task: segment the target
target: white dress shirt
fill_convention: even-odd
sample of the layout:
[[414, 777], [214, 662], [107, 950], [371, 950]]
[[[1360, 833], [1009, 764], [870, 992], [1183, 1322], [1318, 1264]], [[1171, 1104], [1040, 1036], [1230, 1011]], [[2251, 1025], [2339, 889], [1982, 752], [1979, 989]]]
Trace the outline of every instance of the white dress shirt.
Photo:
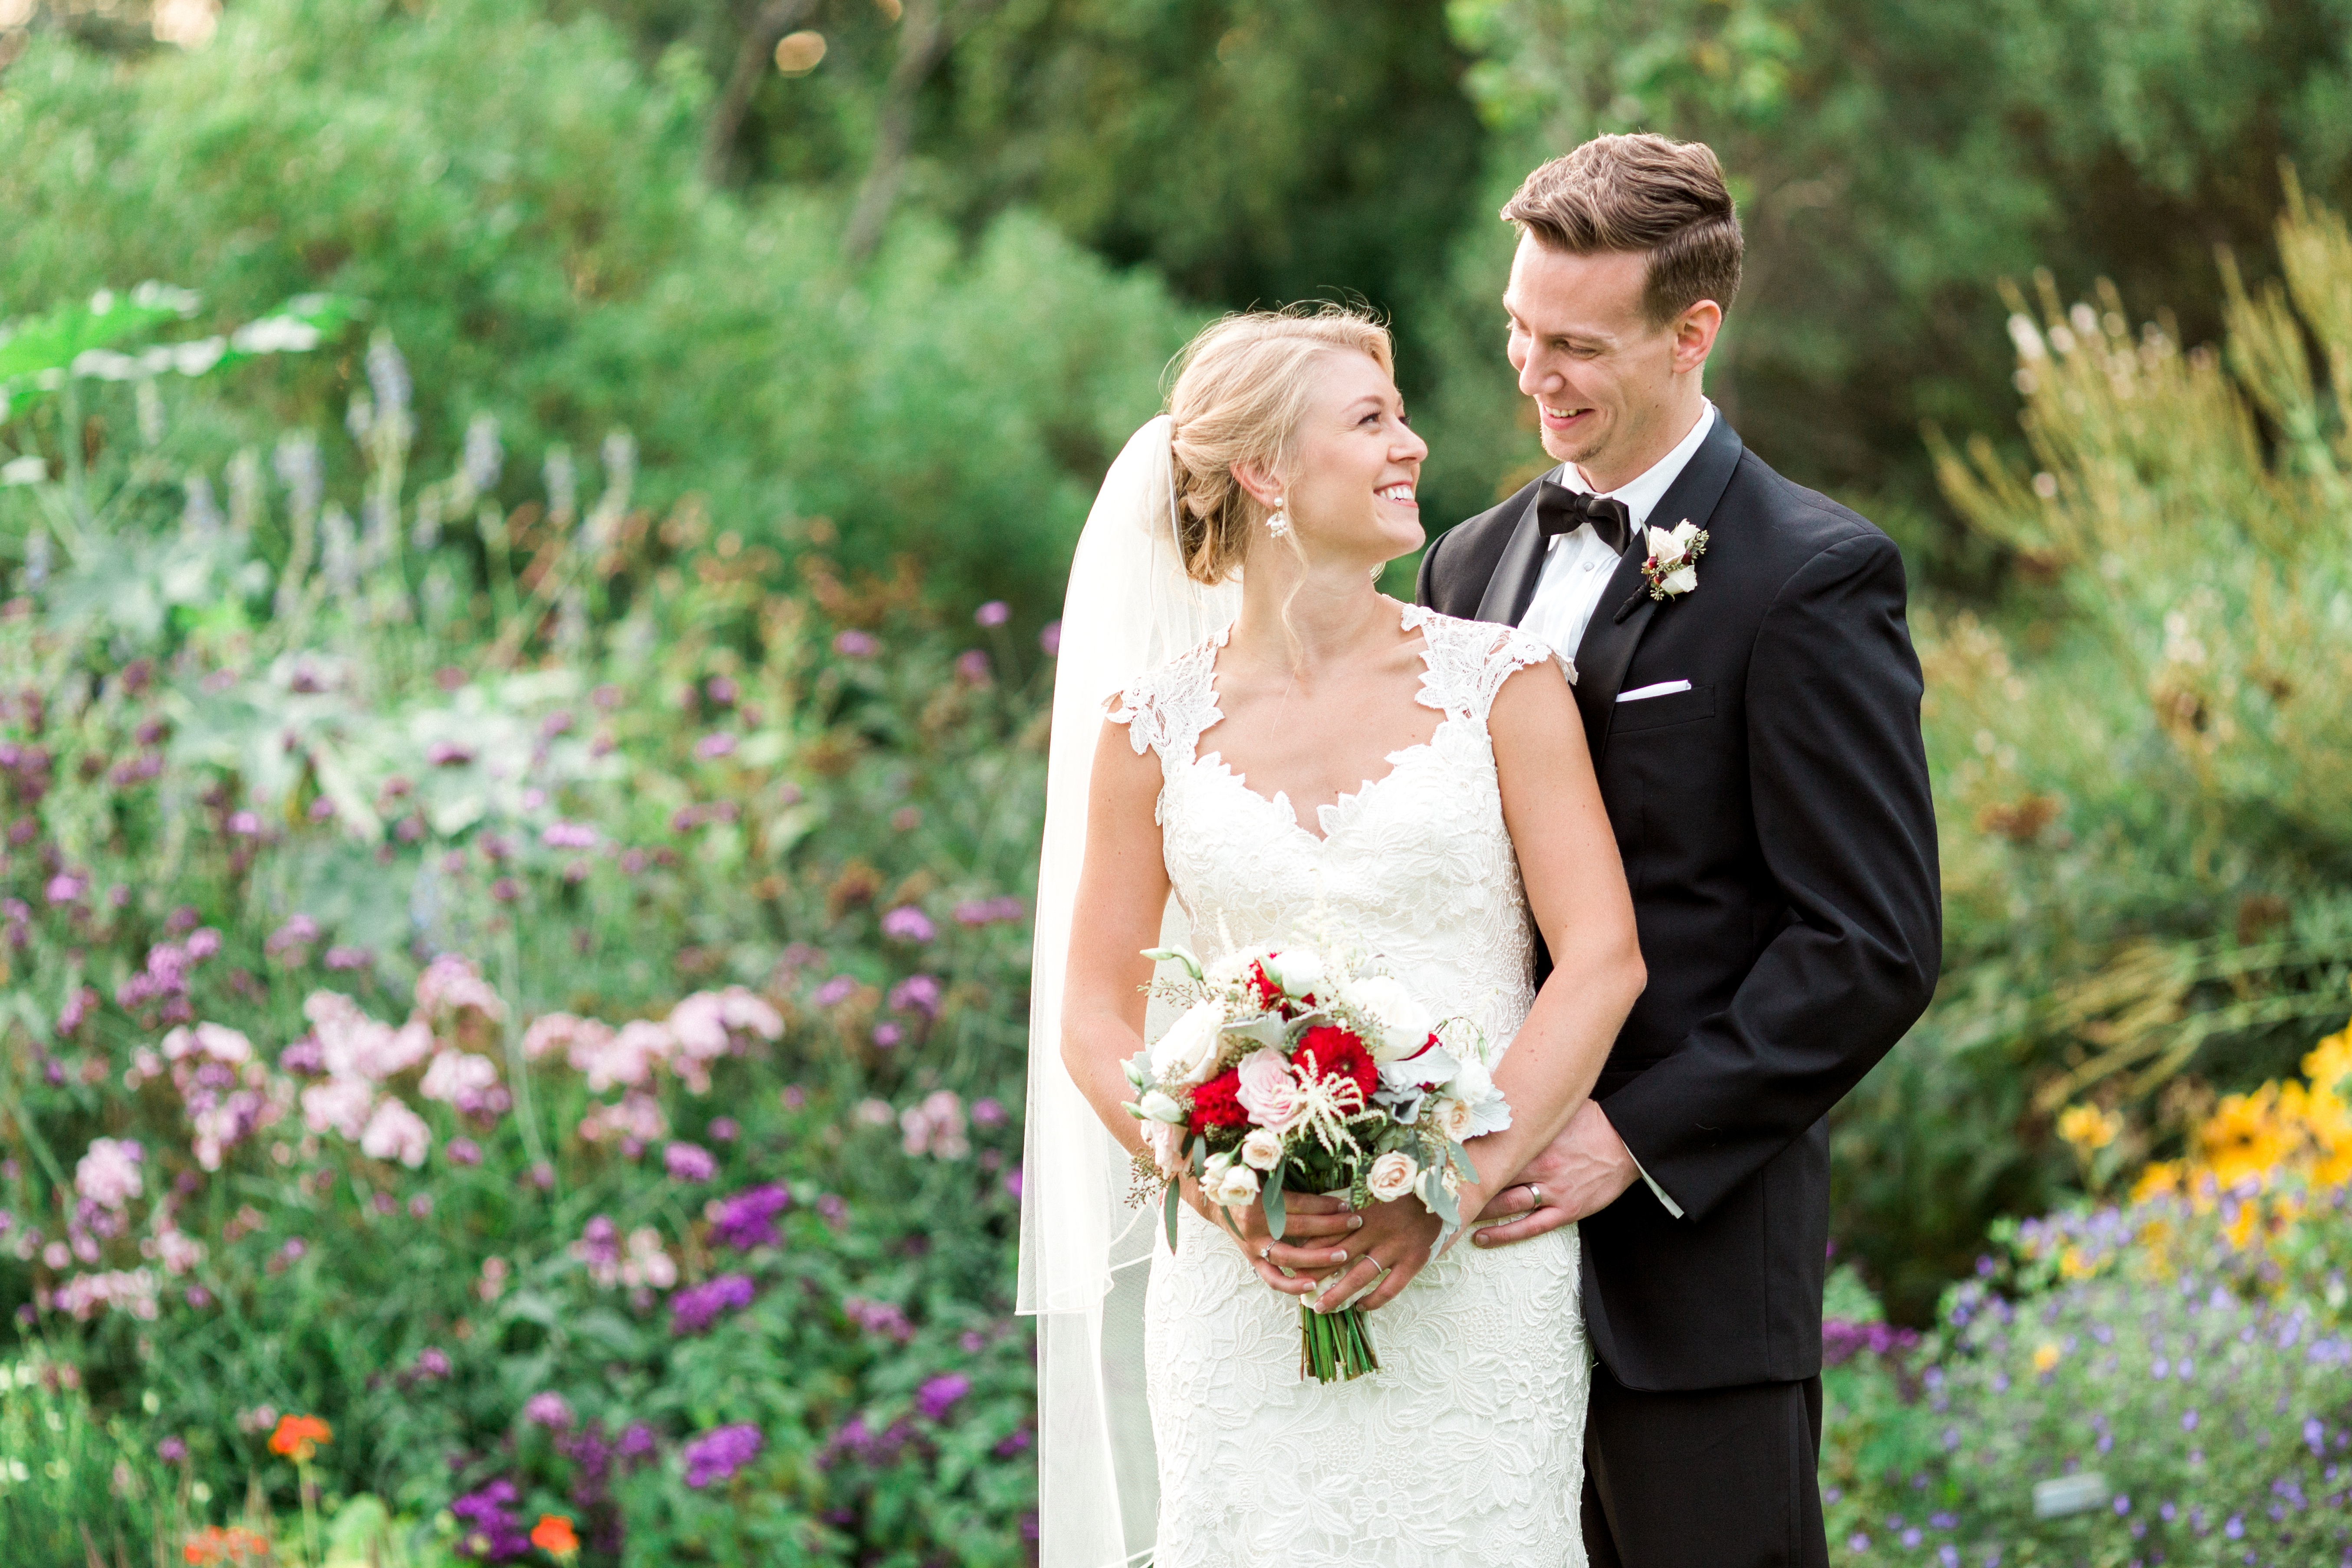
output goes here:
[[[1620, 558], [1588, 523], [1548, 541], [1546, 560], [1534, 595], [1519, 625], [1573, 663], [1583, 635]], [[1679, 443], [1655, 464], [1628, 483], [1604, 494], [1625, 504], [1636, 531], [1645, 528], [1655, 507], [1701, 445], [1717, 416], [1712, 403], [1704, 401], [1701, 416]], [[1590, 494], [1590, 486], [1575, 464], [1564, 464], [1548, 477], [1570, 489]]]
[[[1605, 587], [1621, 559], [1588, 522], [1548, 541], [1546, 562], [1520, 626], [1549, 645], [1573, 666], [1575, 656]], [[1625, 503], [1636, 531], [1645, 528], [1656, 505], [1698, 449], [1717, 416], [1710, 400], [1690, 431], [1664, 458], [1625, 485], [1602, 494]], [[1682, 1218], [1685, 1211], [1634, 1160], [1644, 1183], [1674, 1218]], [[1549, 477], [1573, 489], [1591, 493], [1576, 465], [1564, 464]]]

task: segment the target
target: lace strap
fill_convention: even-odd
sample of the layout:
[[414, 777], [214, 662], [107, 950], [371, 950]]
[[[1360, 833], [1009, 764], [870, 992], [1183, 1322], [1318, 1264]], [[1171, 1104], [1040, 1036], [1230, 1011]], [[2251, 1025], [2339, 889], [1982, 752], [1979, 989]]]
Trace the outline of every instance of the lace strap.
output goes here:
[[1556, 662], [1571, 686], [1578, 679], [1573, 662], [1531, 634], [1512, 626], [1454, 618], [1415, 605], [1406, 612], [1405, 627], [1422, 629], [1425, 639], [1424, 671], [1417, 699], [1422, 704], [1484, 724], [1503, 682], [1519, 668], [1549, 661]]
[[1118, 694], [1107, 715], [1110, 721], [1129, 726], [1130, 743], [1139, 756], [1148, 749], [1159, 752], [1164, 766], [1191, 764], [1200, 734], [1219, 718], [1212, 679], [1215, 654], [1222, 637], [1138, 678]]

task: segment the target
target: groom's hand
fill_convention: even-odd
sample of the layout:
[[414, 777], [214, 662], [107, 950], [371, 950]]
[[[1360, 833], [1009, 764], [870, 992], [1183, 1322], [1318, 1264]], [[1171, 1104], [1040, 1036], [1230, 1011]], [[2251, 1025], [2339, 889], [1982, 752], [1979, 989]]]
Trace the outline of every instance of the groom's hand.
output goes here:
[[1563, 1131], [1480, 1212], [1479, 1221], [1505, 1221], [1477, 1229], [1471, 1239], [1481, 1247], [1506, 1246], [1541, 1235], [1608, 1207], [1640, 1178], [1639, 1167], [1597, 1102], [1588, 1100]]

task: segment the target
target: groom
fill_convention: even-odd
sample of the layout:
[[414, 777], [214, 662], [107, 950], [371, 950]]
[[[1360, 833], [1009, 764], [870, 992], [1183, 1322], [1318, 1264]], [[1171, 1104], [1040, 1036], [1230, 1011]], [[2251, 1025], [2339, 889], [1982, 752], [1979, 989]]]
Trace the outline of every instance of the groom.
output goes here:
[[1580, 1220], [1586, 1324], [1598, 1358], [1587, 1432], [1584, 1530], [1595, 1568], [1732, 1568], [1827, 1563], [1816, 1471], [1821, 1428], [1821, 1323], [1830, 1199], [1826, 1114], [1925, 1010], [1939, 969], [1940, 914], [1934, 823], [1919, 721], [1922, 679], [1905, 622], [1905, 574], [1895, 544], [1864, 518], [1775, 474], [1701, 394], [1701, 374], [1739, 279], [1743, 239], [1717, 160], [1706, 146], [1636, 134], [1601, 137], [1533, 172], [1502, 213], [1521, 236], [1506, 294], [1511, 361], [1557, 468], [1434, 542], [1422, 562], [1418, 598], [1447, 615], [1520, 625], [1570, 658], [1588, 744], [1632, 889], [1649, 979], [1586, 1105], [1564, 1133], [1490, 1205], [1480, 1245], [1506, 1245]]

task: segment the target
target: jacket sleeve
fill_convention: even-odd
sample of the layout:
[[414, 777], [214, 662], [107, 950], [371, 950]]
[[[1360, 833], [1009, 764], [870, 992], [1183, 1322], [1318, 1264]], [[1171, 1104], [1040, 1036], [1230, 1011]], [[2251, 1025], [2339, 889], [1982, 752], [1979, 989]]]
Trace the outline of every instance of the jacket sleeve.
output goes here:
[[[1823, 1116], [1896, 1042], [1930, 1001], [1940, 964], [1941, 912], [1935, 825], [1919, 718], [1923, 678], [1906, 626], [1903, 563], [1892, 541], [1873, 533], [1827, 546], [1791, 576], [1763, 619], [1750, 658], [1746, 701], [1752, 805], [1761, 858], [1783, 900], [1786, 923], [1766, 947], [1724, 1011], [1701, 1021], [1675, 1052], [1605, 1098], [1601, 1107], [1641, 1167], [1696, 1221]], [[1675, 963], [1674, 953], [1649, 953], [1653, 970]]]

